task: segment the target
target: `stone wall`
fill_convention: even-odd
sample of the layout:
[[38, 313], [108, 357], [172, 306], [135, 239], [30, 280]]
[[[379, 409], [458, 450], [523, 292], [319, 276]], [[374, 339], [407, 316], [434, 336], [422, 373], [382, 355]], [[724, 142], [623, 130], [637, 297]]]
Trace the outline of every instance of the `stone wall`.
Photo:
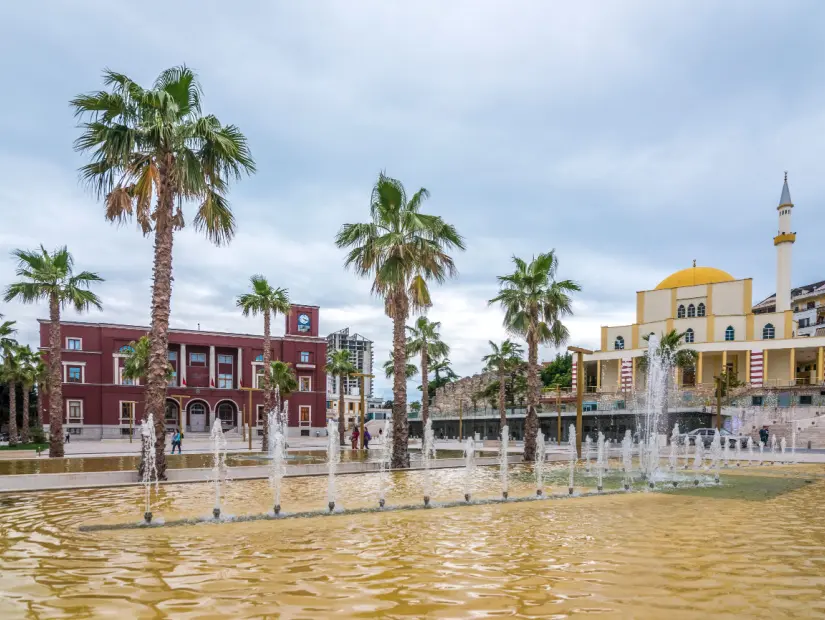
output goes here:
[[459, 379], [436, 390], [431, 411], [436, 414], [445, 414], [458, 412], [461, 401], [465, 411], [472, 410], [474, 400], [479, 409], [490, 406], [484, 399], [476, 397], [477, 393], [485, 388], [497, 379], [493, 373], [482, 373]]

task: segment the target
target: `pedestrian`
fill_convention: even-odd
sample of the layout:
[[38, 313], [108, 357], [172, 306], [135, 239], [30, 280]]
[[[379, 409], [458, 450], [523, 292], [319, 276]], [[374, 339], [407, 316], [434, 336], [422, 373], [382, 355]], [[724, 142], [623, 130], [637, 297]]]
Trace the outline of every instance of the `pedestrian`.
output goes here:
[[175, 448], [177, 447], [179, 455], [181, 452], [181, 442], [182, 434], [179, 430], [175, 431], [172, 437], [172, 449], [171, 454], [175, 454]]
[[761, 442], [765, 445], [769, 444], [768, 443], [769, 435], [768, 426], [763, 426], [759, 431], [760, 442]]
[[70, 443], [71, 434], [68, 432], [67, 431], [65, 441], [66, 443]]
[[383, 428], [379, 428], [379, 443], [381, 443], [383, 444], [384, 437], [383, 436]]
[[369, 448], [369, 441], [372, 439], [370, 434], [367, 428], [365, 428], [364, 433], [364, 448], [367, 449]]
[[351, 439], [352, 450], [356, 450], [358, 446], [358, 440], [360, 435], [359, 431], [357, 427], [355, 427], [352, 434]]

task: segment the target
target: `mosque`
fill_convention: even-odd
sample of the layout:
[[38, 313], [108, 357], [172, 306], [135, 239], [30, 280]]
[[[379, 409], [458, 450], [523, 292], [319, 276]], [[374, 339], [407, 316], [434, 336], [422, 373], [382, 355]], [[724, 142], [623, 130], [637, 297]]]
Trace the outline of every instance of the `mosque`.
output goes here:
[[[636, 320], [633, 324], [601, 327], [601, 349], [584, 357], [585, 384], [590, 392], [625, 392], [641, 386], [644, 380], [635, 363], [647, 349], [646, 336], [664, 334], [674, 330], [683, 335], [683, 345], [698, 352], [696, 367], [676, 370], [678, 385], [685, 387], [712, 386], [715, 377], [725, 370], [756, 389], [823, 385], [823, 352], [825, 348], [825, 281], [792, 290], [792, 250], [797, 235], [792, 230], [793, 208], [786, 174], [777, 210], [778, 229], [773, 241], [776, 251], [776, 293], [754, 306], [752, 300], [752, 278], [738, 279], [720, 269], [695, 265], [673, 273], [651, 290], [638, 291], [636, 295]], [[574, 386], [578, 369], [574, 366]]]

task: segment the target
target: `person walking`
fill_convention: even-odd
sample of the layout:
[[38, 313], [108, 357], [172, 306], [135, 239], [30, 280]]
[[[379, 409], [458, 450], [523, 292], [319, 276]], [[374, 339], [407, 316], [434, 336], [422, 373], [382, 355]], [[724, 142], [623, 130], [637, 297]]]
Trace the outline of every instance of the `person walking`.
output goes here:
[[359, 429], [355, 427], [352, 434], [351, 441], [352, 449], [355, 450], [358, 448], [358, 440], [360, 436]]
[[369, 448], [369, 443], [371, 439], [371, 435], [366, 427], [365, 426], [364, 435], [364, 448], [367, 449]]

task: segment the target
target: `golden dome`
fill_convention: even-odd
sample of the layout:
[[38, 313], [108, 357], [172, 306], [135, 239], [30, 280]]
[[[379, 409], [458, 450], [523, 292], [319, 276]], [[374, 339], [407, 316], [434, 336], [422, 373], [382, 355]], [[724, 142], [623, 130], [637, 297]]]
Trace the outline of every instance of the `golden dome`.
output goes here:
[[733, 281], [735, 279], [731, 275], [724, 271], [710, 267], [693, 266], [676, 272], [667, 277], [656, 286], [656, 289], [665, 289], [723, 282]]

